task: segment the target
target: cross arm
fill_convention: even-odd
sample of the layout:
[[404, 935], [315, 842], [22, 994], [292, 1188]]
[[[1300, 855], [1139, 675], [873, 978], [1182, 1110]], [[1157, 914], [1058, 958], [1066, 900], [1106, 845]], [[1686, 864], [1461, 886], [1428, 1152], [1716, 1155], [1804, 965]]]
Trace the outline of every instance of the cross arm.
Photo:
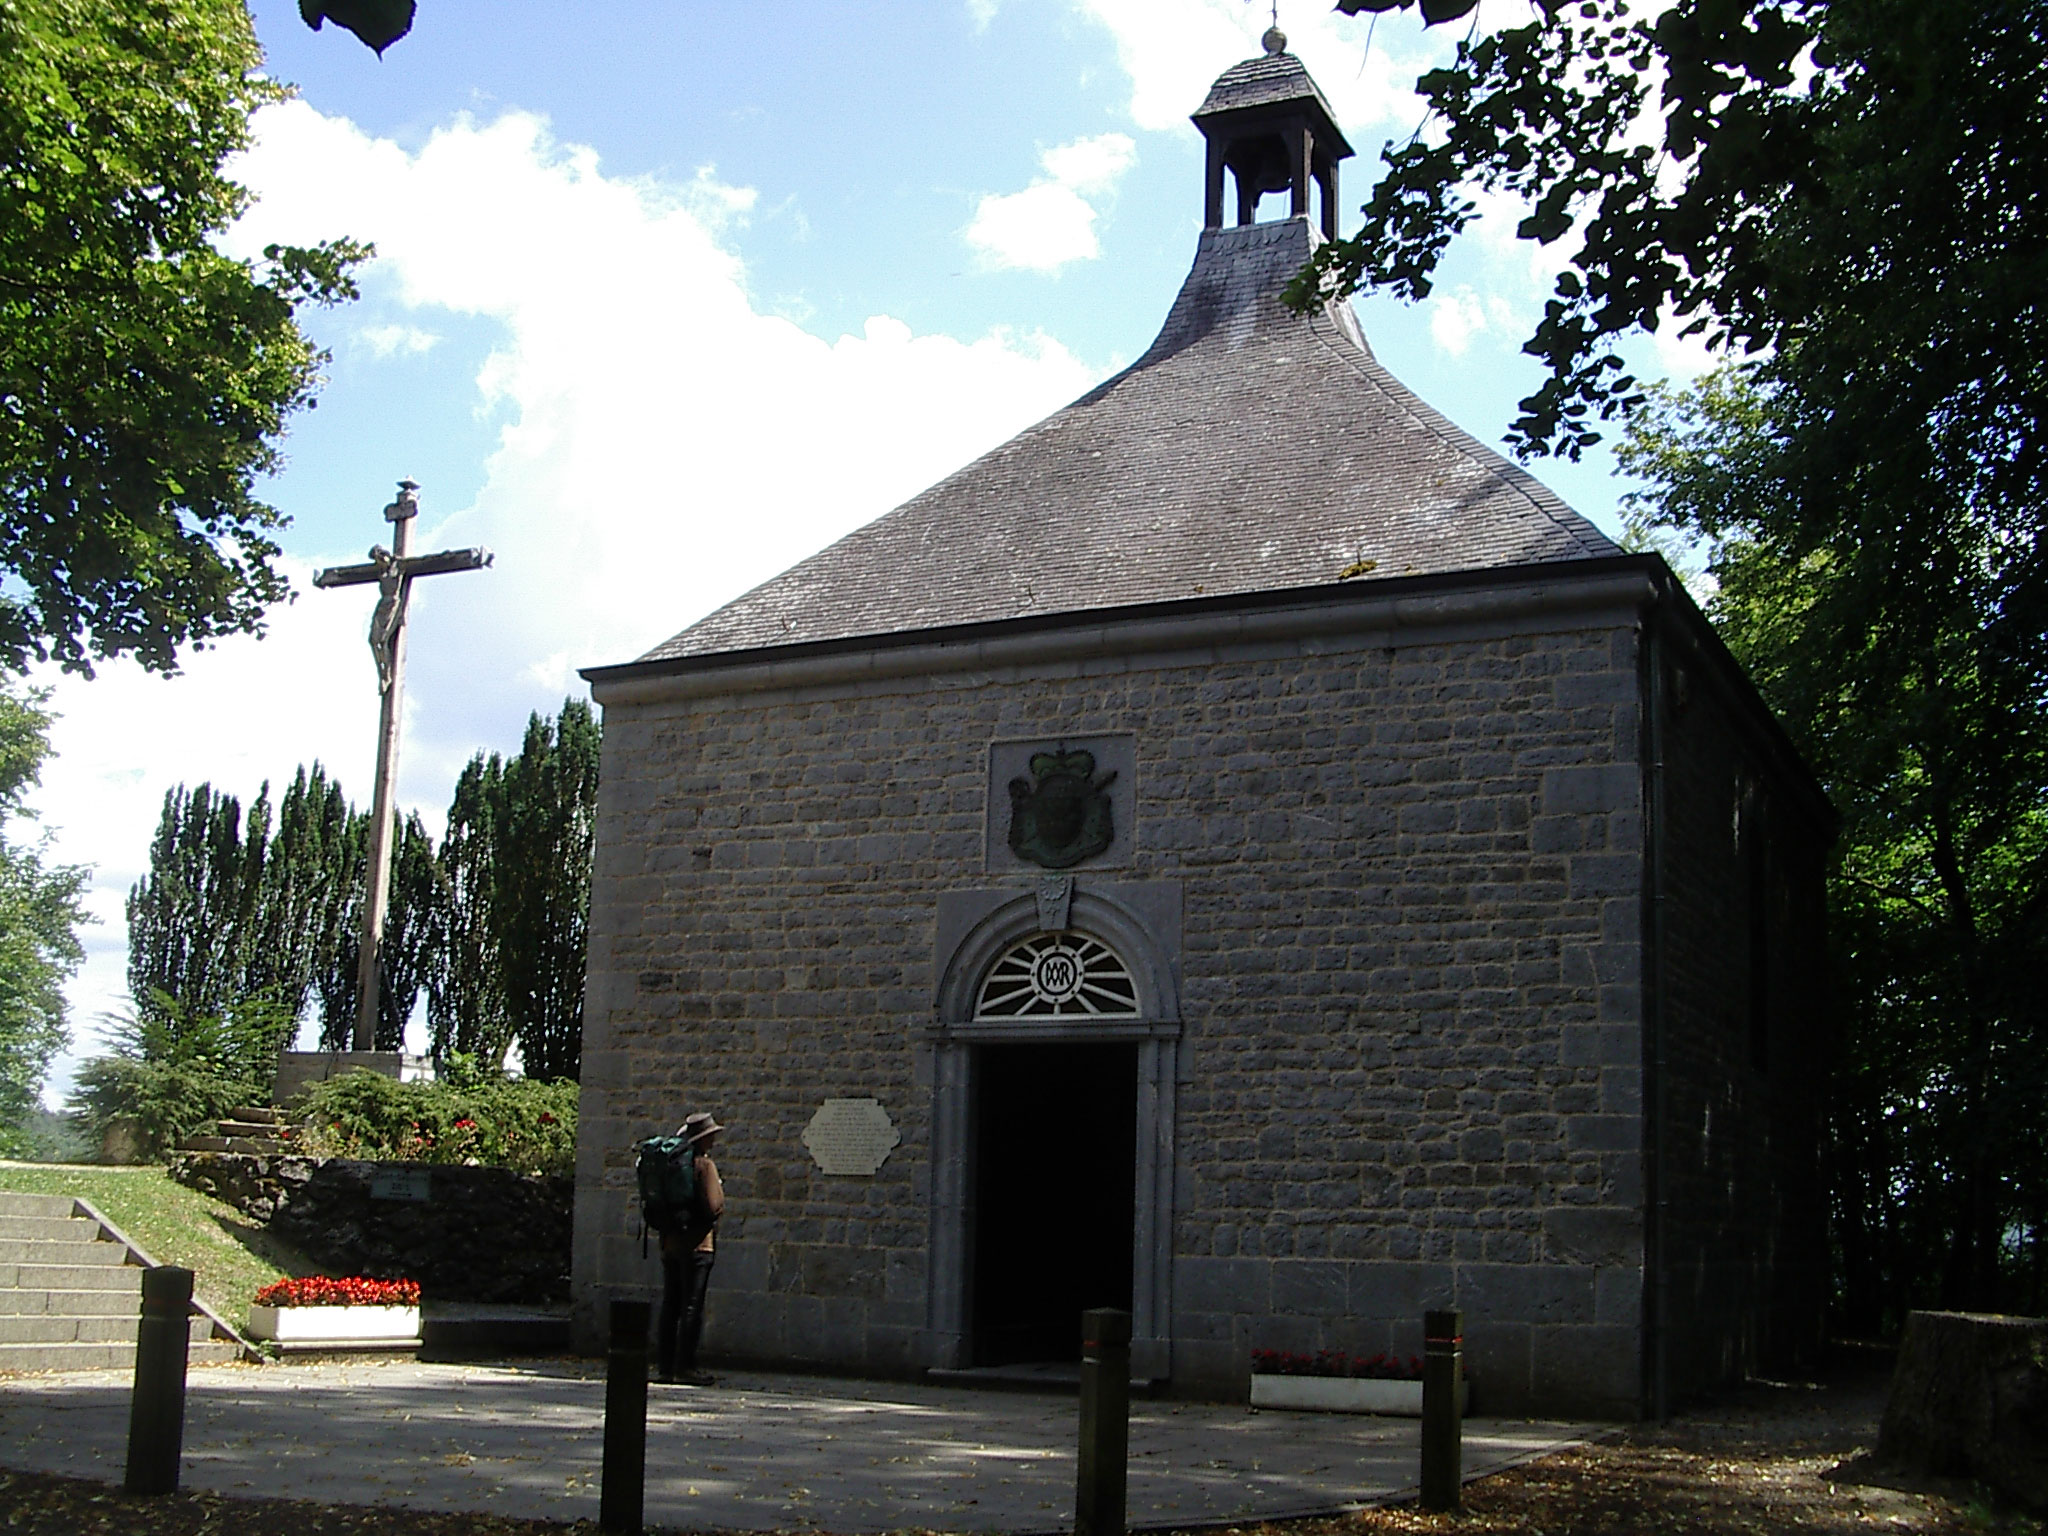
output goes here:
[[323, 589], [380, 582], [393, 567], [410, 577], [486, 568], [493, 564], [494, 556], [490, 550], [481, 547], [438, 552], [386, 563], [372, 562], [322, 569], [314, 577], [314, 586]]
[[383, 574], [383, 567], [375, 562], [322, 569], [314, 575], [314, 585], [319, 589], [374, 583], [380, 580]]
[[494, 554], [487, 548], [476, 547], [467, 549], [451, 550], [407, 558], [397, 563], [409, 577], [487, 568], [493, 564]]

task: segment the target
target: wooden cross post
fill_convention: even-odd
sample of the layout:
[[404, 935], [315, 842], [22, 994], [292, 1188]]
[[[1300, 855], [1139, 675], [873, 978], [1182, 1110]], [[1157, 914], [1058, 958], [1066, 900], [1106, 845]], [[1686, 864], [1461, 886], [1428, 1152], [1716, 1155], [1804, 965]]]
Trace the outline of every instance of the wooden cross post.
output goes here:
[[401, 479], [396, 499], [384, 509], [384, 517], [394, 525], [393, 548], [372, 547], [369, 563], [324, 569], [315, 574], [314, 585], [320, 589], [377, 583], [381, 594], [370, 624], [369, 642], [378, 667], [381, 707], [368, 864], [359, 955], [359, 1006], [352, 1045], [356, 1051], [374, 1051], [381, 987], [381, 941], [388, 900], [393, 828], [393, 796], [401, 715], [406, 617], [412, 581], [418, 576], [490, 567], [494, 557], [488, 549], [474, 548], [414, 556], [409, 553], [411, 522], [418, 512], [417, 483]]

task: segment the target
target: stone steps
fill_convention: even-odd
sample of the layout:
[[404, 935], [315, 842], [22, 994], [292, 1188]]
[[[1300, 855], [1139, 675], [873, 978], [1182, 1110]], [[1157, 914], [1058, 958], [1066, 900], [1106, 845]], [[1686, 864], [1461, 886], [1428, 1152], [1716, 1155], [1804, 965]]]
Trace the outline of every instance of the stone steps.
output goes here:
[[185, 1152], [227, 1152], [257, 1155], [277, 1155], [291, 1150], [283, 1133], [285, 1128], [282, 1113], [269, 1106], [242, 1106], [215, 1122], [212, 1132], [184, 1137], [178, 1142], [178, 1150]]
[[[139, 1329], [142, 1276], [150, 1260], [85, 1202], [68, 1197], [0, 1193], [0, 1372], [132, 1368]], [[195, 1308], [190, 1324], [188, 1363], [223, 1363], [242, 1357], [245, 1349], [213, 1317]]]
[[[134, 1342], [139, 1334], [140, 1317], [138, 1308], [123, 1316], [81, 1316], [58, 1314], [38, 1316], [0, 1316], [0, 1345], [60, 1342], [102, 1343]], [[212, 1321], [201, 1314], [191, 1319], [190, 1342], [194, 1345], [207, 1344], [212, 1338]]]
[[76, 1290], [57, 1292], [41, 1289], [0, 1288], [0, 1317], [48, 1314], [53, 1300], [61, 1299], [61, 1313], [71, 1316], [136, 1316], [139, 1308], [139, 1283], [133, 1290]]
[[280, 1155], [290, 1150], [288, 1143], [276, 1138], [252, 1136], [191, 1135], [180, 1139], [176, 1149], [182, 1152], [228, 1152], [258, 1155]]
[[[134, 1342], [62, 1342], [31, 1345], [0, 1345], [0, 1372], [106, 1370], [133, 1371], [135, 1352]], [[216, 1340], [190, 1346], [187, 1365], [226, 1364], [235, 1362], [243, 1353], [238, 1345]]]
[[67, 1196], [34, 1194], [0, 1191], [0, 1219], [10, 1220], [14, 1218], [71, 1220], [74, 1215], [75, 1201]]

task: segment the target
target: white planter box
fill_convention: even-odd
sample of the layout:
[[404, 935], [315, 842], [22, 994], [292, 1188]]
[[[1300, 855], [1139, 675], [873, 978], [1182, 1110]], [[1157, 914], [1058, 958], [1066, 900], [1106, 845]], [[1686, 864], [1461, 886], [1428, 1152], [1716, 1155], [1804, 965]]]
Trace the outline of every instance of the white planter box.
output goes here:
[[419, 1307], [387, 1306], [299, 1306], [277, 1307], [253, 1304], [250, 1309], [250, 1332], [257, 1338], [281, 1343], [390, 1341], [405, 1344], [419, 1339], [421, 1314]]
[[[1251, 1405], [1280, 1409], [1378, 1414], [1421, 1417], [1423, 1383], [1409, 1381], [1255, 1373], [1251, 1378]], [[1458, 1384], [1458, 1412], [1463, 1417], [1469, 1396], [1469, 1383], [1461, 1378]]]

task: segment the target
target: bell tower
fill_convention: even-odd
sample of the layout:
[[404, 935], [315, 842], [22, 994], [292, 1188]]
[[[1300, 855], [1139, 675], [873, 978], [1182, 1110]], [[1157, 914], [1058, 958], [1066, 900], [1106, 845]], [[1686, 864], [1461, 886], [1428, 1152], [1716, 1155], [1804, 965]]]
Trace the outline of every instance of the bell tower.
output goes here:
[[1236, 184], [1238, 225], [1252, 224], [1263, 193], [1290, 193], [1290, 217], [1308, 215], [1311, 179], [1320, 189], [1320, 226], [1326, 238], [1337, 238], [1338, 163], [1354, 153], [1336, 126], [1331, 108], [1299, 59], [1286, 52], [1286, 37], [1275, 25], [1263, 35], [1264, 55], [1235, 65], [1218, 78], [1192, 120], [1207, 140], [1204, 228], [1220, 228], [1224, 221], [1224, 174], [1227, 169]]

